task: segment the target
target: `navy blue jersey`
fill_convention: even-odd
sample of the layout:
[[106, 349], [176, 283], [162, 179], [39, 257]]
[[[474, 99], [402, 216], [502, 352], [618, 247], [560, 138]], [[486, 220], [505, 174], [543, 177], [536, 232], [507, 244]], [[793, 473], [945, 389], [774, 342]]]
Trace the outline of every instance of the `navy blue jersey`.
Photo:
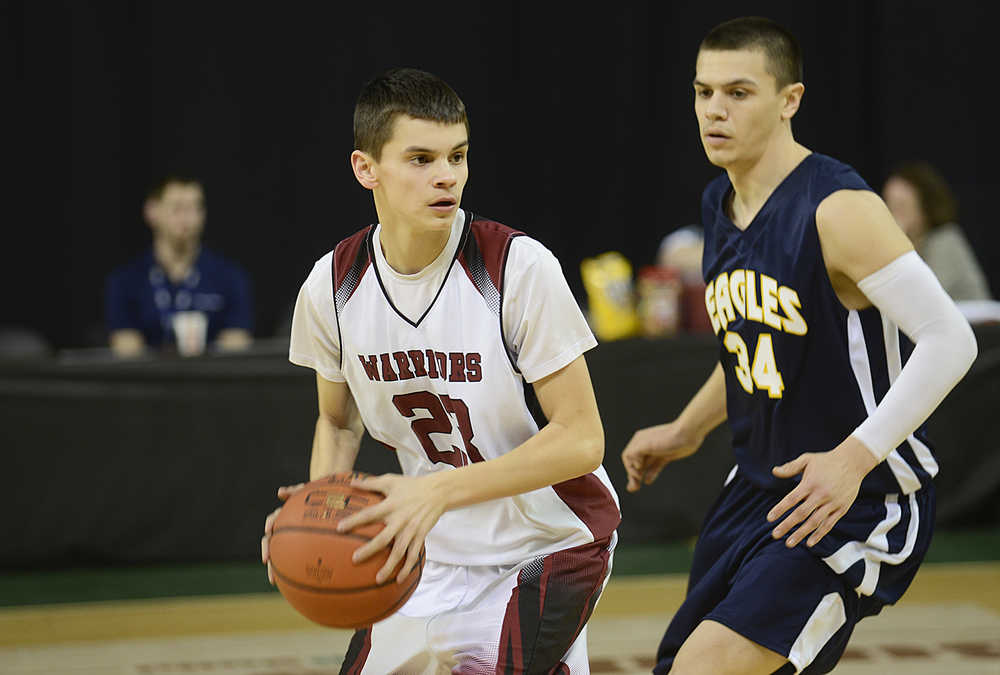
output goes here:
[[228, 328], [241, 328], [253, 332], [253, 310], [249, 278], [240, 266], [211, 251], [202, 249], [187, 277], [177, 284], [170, 280], [155, 259], [151, 249], [143, 255], [116, 269], [107, 278], [105, 298], [106, 325], [108, 330], [133, 329], [140, 331], [149, 346], [158, 347], [175, 342], [170, 321], [174, 312], [188, 310], [204, 311], [208, 318], [206, 341], [211, 344], [221, 330]]
[[[728, 416], [737, 462], [748, 479], [760, 488], [788, 491], [793, 481], [775, 479], [770, 470], [806, 452], [830, 451], [842, 442], [874, 410], [912, 350], [912, 343], [874, 307], [850, 312], [839, 302], [825, 268], [815, 218], [817, 206], [834, 191], [871, 189], [850, 166], [815, 152], [804, 159], [778, 186], [745, 231], [735, 227], [726, 210], [733, 189], [726, 173], [709, 183], [702, 198], [702, 217], [705, 233], [703, 272], [706, 282], [706, 306], [720, 344], [720, 359], [725, 372]], [[913, 493], [938, 471], [922, 426], [864, 479], [860, 494]]]

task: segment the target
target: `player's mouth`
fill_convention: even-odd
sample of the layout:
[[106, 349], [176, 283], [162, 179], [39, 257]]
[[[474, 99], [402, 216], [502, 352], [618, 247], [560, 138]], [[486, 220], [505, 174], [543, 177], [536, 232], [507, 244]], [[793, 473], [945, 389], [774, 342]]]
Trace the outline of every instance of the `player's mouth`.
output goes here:
[[732, 138], [720, 130], [714, 129], [708, 129], [703, 135], [706, 143], [713, 146], [717, 146], [721, 145]]
[[457, 205], [457, 200], [453, 197], [450, 196], [446, 197], [442, 197], [430, 203], [430, 208], [435, 211], [446, 213], [454, 210]]

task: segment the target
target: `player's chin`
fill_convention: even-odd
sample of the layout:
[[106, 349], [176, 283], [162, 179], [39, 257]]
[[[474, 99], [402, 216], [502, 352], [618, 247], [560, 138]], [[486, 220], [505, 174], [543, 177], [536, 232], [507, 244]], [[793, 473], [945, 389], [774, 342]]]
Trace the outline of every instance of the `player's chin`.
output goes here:
[[430, 213], [426, 214], [425, 222], [432, 228], [446, 229], [451, 227], [457, 211], [457, 205], [449, 211], [437, 210], [431, 209]]
[[706, 156], [710, 163], [721, 168], [725, 168], [730, 163], [727, 158], [728, 153], [723, 152], [718, 149], [711, 147], [704, 143], [703, 146]]

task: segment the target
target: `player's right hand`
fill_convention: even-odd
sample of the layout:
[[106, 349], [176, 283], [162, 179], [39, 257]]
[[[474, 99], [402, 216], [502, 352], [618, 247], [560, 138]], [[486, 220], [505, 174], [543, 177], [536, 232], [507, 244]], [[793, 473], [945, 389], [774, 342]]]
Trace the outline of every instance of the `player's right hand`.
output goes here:
[[648, 485], [655, 481], [662, 469], [670, 462], [687, 457], [696, 452], [703, 441], [703, 437], [692, 437], [685, 433], [677, 421], [641, 429], [635, 432], [622, 453], [622, 461], [628, 476], [627, 492], [637, 492], [643, 484]]
[[[273, 585], [274, 581], [273, 570], [270, 562], [269, 547], [269, 539], [273, 529], [274, 523], [282, 507], [279, 507], [267, 516], [265, 520], [264, 533], [261, 540], [261, 549], [262, 561], [267, 567], [267, 574], [269, 582]], [[285, 501], [290, 496], [301, 490], [306, 483], [300, 483], [292, 486], [283, 486], [278, 488], [277, 495], [281, 501]]]

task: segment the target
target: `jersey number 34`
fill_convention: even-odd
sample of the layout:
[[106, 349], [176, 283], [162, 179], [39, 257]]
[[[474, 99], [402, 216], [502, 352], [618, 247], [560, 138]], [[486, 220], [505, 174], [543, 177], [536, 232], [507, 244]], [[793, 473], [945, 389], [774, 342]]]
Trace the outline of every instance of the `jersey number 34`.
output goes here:
[[774, 353], [771, 333], [759, 333], [751, 365], [747, 344], [739, 333], [727, 331], [723, 339], [724, 347], [738, 359], [734, 368], [736, 376], [742, 387], [748, 394], [754, 394], [755, 388], [767, 391], [769, 397], [773, 399], [781, 398], [784, 387], [782, 376], [777, 367]]

